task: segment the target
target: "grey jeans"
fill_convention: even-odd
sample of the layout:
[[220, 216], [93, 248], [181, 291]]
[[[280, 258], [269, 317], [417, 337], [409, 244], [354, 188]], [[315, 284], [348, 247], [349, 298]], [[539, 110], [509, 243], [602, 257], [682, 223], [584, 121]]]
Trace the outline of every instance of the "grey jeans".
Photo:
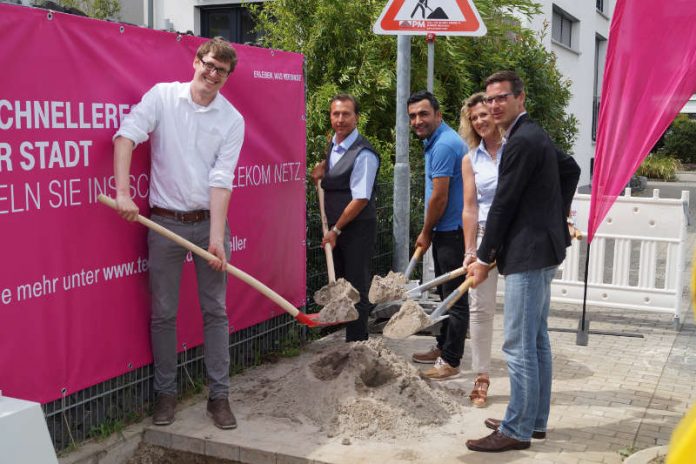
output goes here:
[[[181, 275], [187, 250], [153, 231], [149, 231], [148, 235], [150, 291], [152, 300], [151, 315], [151, 339], [154, 362], [154, 389], [156, 393], [176, 394], [177, 349], [176, 326]], [[209, 395], [211, 399], [227, 397], [229, 388], [229, 324], [225, 305], [227, 281], [227, 274], [211, 269], [204, 258], [193, 255], [197, 278], [199, 301], [203, 317], [204, 331], [204, 360], [208, 377]], [[210, 221], [206, 220], [195, 223], [183, 223], [171, 218], [152, 215], [151, 220], [205, 249], [209, 246]], [[224, 238], [226, 257], [230, 257], [229, 229], [226, 224]]]

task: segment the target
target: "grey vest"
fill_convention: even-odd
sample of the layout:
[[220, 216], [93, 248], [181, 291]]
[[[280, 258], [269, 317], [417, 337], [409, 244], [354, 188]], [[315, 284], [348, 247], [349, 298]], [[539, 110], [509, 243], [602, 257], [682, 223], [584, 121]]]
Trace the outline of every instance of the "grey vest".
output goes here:
[[[379, 156], [373, 147], [362, 135], [358, 134], [358, 137], [332, 169], [328, 169], [328, 159], [334, 144], [329, 144], [327, 155], [327, 168], [322, 182], [322, 186], [326, 193], [325, 198], [325, 209], [329, 224], [335, 224], [352, 198], [350, 187], [350, 179], [356, 158], [362, 149], [367, 149], [376, 154], [379, 164]], [[365, 207], [354, 220], [376, 219], [375, 199], [377, 186], [375, 179], [371, 197]]]

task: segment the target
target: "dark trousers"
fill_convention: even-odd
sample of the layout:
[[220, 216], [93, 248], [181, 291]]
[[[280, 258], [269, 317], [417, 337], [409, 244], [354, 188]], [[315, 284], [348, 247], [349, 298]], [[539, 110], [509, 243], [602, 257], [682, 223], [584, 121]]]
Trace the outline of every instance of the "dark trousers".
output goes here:
[[[437, 345], [442, 351], [441, 358], [453, 367], [458, 367], [463, 355], [465, 338], [469, 322], [469, 316], [468, 293], [458, 300], [448, 311], [449, 318], [444, 320], [441, 326], [440, 333], [437, 337]], [[434, 232], [432, 242], [433, 257], [436, 277], [462, 266], [464, 257], [463, 233], [461, 228], [455, 231]], [[439, 295], [443, 300], [465, 280], [463, 276], [445, 283], [438, 287]]]
[[358, 312], [359, 318], [346, 324], [346, 342], [368, 340], [368, 317], [374, 306], [368, 299], [368, 294], [371, 281], [370, 263], [373, 253], [376, 236], [376, 219], [371, 220], [359, 220], [350, 222], [342, 231], [336, 242], [336, 246], [333, 250], [334, 264], [337, 278], [344, 277], [360, 294], [360, 302], [355, 305]]

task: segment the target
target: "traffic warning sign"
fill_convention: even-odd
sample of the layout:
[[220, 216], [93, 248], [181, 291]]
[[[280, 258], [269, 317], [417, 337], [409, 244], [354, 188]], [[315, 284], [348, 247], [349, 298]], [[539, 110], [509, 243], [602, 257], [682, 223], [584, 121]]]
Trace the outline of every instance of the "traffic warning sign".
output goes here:
[[425, 35], [431, 33], [442, 35], [482, 36], [486, 34], [487, 30], [472, 0], [389, 0], [373, 28], [373, 33], [388, 35]]

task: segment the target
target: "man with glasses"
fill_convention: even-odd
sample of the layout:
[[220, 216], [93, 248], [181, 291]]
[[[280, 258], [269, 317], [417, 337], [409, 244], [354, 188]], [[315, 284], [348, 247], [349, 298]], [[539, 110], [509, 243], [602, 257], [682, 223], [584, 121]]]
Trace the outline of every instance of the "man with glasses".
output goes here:
[[506, 354], [511, 388], [510, 400], [503, 420], [488, 418], [484, 424], [495, 431], [482, 439], [466, 441], [467, 448], [475, 451], [496, 452], [529, 448], [532, 438], [545, 439], [550, 406], [552, 372], [551, 361], [552, 357], [547, 327], [550, 299], [550, 285], [558, 266], [564, 259], [570, 236], [566, 222], [573, 196], [579, 179], [580, 169], [574, 159], [557, 150], [546, 132], [527, 116], [524, 105], [526, 97], [522, 80], [512, 70], [492, 74], [486, 81], [486, 101], [497, 126], [504, 131], [504, 152], [499, 167], [497, 190], [487, 218], [486, 229], [477, 253], [477, 261], [469, 265], [468, 273], [477, 285], [488, 276], [488, 263], [496, 262], [500, 273], [505, 275], [504, 338], [503, 350]]
[[[130, 168], [133, 150], [139, 144], [151, 139], [151, 178], [149, 202], [152, 220], [206, 249], [218, 258], [207, 262], [194, 255], [200, 305], [203, 316], [205, 363], [208, 376], [209, 396], [207, 411], [217, 427], [224, 429], [236, 428], [236, 421], [228, 401], [229, 379], [229, 325], [225, 304], [227, 279], [225, 271], [230, 251], [227, 215], [234, 173], [244, 137], [244, 119], [237, 109], [219, 92], [237, 63], [236, 52], [223, 38], [217, 37], [200, 45], [193, 61], [194, 76], [191, 82], [159, 83], [149, 90], [125, 118], [114, 138], [114, 164], [117, 209], [123, 218], [134, 221], [140, 211], [130, 197]], [[174, 421], [177, 390], [176, 381], [177, 359], [176, 322], [179, 299], [179, 285], [186, 249], [150, 230], [148, 237], [150, 290], [152, 298], [151, 339], [154, 362], [154, 387], [156, 398], [153, 420], [154, 425], [168, 425]]]
[[[422, 142], [424, 147], [425, 181], [425, 201], [426, 207], [424, 223], [415, 245], [425, 252], [432, 244], [435, 275], [439, 276], [462, 266], [464, 255], [462, 221], [463, 201], [462, 159], [468, 150], [466, 145], [457, 132], [443, 122], [439, 102], [431, 92], [419, 91], [410, 96], [407, 102], [411, 129]], [[412, 358], [413, 362], [435, 365], [421, 372], [421, 376], [434, 380], [447, 380], [457, 378], [460, 372], [459, 367], [464, 349], [464, 343], [469, 321], [468, 294], [454, 304], [449, 311], [449, 318], [443, 321], [437, 341], [428, 351], [413, 353]], [[438, 289], [442, 300], [464, 281], [461, 277], [442, 284]]]

